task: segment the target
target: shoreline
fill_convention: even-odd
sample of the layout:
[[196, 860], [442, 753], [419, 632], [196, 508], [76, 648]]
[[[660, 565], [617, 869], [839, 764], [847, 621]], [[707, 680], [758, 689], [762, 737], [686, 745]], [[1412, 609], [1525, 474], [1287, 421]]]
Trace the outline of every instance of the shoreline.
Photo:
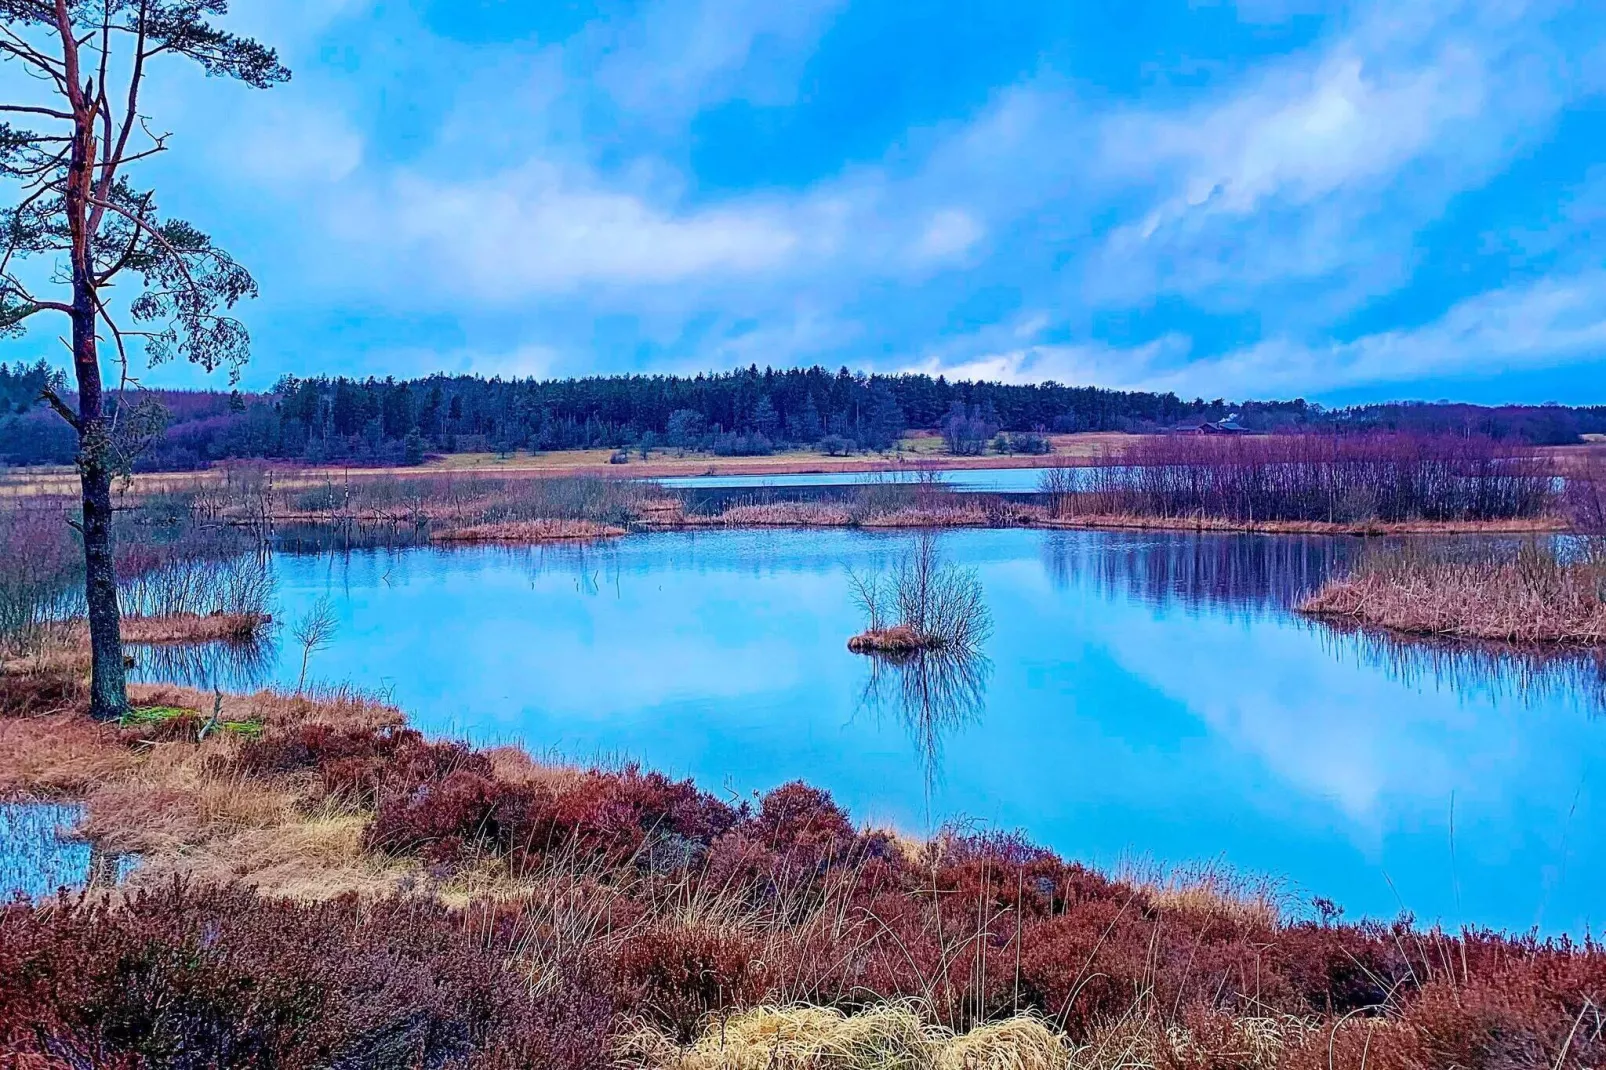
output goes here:
[[[180, 999], [219, 976], [250, 995], [215, 1012], [230, 1034], [274, 1023], [279, 991], [342, 1047], [416, 1020], [421, 992], [446, 1021], [493, 1013], [470, 1055], [501, 1052], [504, 1037], [533, 1037], [506, 1065], [731, 1070], [770, 1066], [784, 1034], [795, 1047], [811, 1028], [859, 1042], [882, 1027], [913, 1070], [953, 1070], [957, 1065], [1059, 1070], [1094, 1050], [1154, 1052], [1141, 1066], [1242, 1066], [1250, 1042], [1261, 1066], [1380, 1066], [1477, 1065], [1485, 1036], [1531, 1031], [1547, 1065], [1563, 1065], [1606, 955], [1595, 945], [1509, 932], [1344, 919], [1331, 901], [1294, 899], [1286, 883], [1210, 865], [1104, 871], [1034, 845], [1021, 833], [949, 829], [917, 841], [855, 821], [824, 792], [794, 780], [735, 805], [699, 786], [633, 765], [600, 768], [542, 762], [520, 747], [476, 747], [414, 730], [398, 708], [355, 692], [225, 694], [157, 684], [132, 688], [145, 707], [119, 725], [85, 717], [82, 650], [58, 649], [49, 669], [0, 673], [0, 795], [81, 804], [80, 833], [115, 871], [122, 856], [141, 856], [125, 883], [0, 906], [14, 950], [12, 1021], [50, 1022], [89, 997], [120, 1010], [130, 967], [144, 968], [135, 998]], [[579, 1036], [584, 1059], [559, 1061]]]
[[[851, 528], [873, 529], [965, 528], [1339, 536], [1360, 538], [1482, 536], [1563, 535], [1572, 529], [1561, 517], [1489, 521], [1332, 522], [1288, 520], [1247, 521], [1205, 517], [1153, 517], [1119, 514], [1096, 514], [1057, 518], [1044, 515], [1041, 506], [1007, 501], [990, 508], [978, 502], [957, 502], [950, 506], [894, 508], [883, 513], [856, 516], [850, 502], [785, 502], [733, 506], [718, 514], [685, 514], [679, 502], [649, 505], [626, 526], [589, 520], [543, 519], [501, 522], [479, 522], [427, 532], [431, 544], [499, 543], [521, 545], [608, 540], [635, 534], [719, 529], [752, 530]], [[346, 525], [428, 528], [415, 519], [383, 514], [342, 516], [287, 514], [267, 517], [269, 523], [335, 528]]]

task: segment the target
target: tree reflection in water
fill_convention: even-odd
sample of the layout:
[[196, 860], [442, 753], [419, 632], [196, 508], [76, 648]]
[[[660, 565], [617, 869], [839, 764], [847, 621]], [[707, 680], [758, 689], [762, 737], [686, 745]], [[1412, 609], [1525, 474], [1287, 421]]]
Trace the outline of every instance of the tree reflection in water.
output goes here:
[[1176, 602], [1186, 607], [1255, 612], [1291, 609], [1335, 573], [1345, 570], [1365, 547], [1364, 541], [1348, 537], [1177, 532], [1053, 532], [1043, 540], [1043, 561], [1050, 578], [1061, 590], [1085, 578], [1092, 581], [1106, 596], [1124, 596], [1155, 604]]
[[896, 717], [904, 723], [914, 744], [923, 770], [928, 801], [941, 772], [943, 736], [962, 726], [979, 721], [985, 711], [987, 686], [992, 674], [992, 662], [973, 647], [960, 650], [931, 649], [900, 655], [870, 655], [867, 675], [858, 707], [878, 717]]
[[172, 683], [207, 691], [247, 692], [259, 690], [269, 682], [278, 660], [278, 644], [267, 634], [243, 642], [214, 642], [198, 644], [162, 644], [127, 648], [134, 661], [132, 672], [135, 679], [145, 682]]
[[1463, 696], [1482, 696], [1490, 700], [1514, 699], [1526, 705], [1572, 700], [1592, 715], [1606, 715], [1606, 649], [1556, 646], [1548, 647], [1448, 638], [1406, 636], [1341, 620], [1309, 621], [1308, 626], [1321, 635], [1333, 656], [1382, 669], [1388, 676], [1416, 690], [1430, 685]]

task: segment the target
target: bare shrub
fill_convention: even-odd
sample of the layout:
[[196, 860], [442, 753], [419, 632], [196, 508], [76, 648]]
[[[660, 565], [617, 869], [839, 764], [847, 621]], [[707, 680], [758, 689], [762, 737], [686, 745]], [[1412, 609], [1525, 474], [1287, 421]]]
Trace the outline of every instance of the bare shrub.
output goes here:
[[1090, 470], [1076, 504], [1082, 512], [1147, 516], [1227, 518], [1238, 521], [1402, 522], [1415, 521], [1482, 521], [1539, 517], [1556, 507], [1556, 473], [1550, 461], [1533, 448], [1474, 437], [1377, 433], [1356, 435], [1192, 436], [1160, 437], [1137, 442]]
[[901, 557], [890, 575], [848, 573], [855, 601], [866, 614], [867, 631], [849, 646], [867, 652], [877, 649], [908, 651], [916, 649], [944, 649], [956, 652], [975, 651], [991, 632], [991, 618], [976, 571], [940, 561], [935, 531], [919, 531], [909, 552]]

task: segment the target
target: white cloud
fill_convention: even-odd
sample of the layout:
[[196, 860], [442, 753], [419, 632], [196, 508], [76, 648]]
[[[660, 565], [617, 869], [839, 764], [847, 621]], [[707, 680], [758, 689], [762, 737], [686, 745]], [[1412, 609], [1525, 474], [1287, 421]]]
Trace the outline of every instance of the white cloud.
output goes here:
[[334, 223], [341, 238], [360, 253], [378, 254], [389, 268], [427, 275], [446, 290], [498, 303], [589, 284], [662, 284], [698, 276], [767, 271], [783, 263], [806, 243], [782, 213], [757, 203], [676, 213], [651, 206], [643, 197], [601, 188], [586, 176], [571, 179], [548, 165], [532, 164], [518, 171], [478, 180], [447, 182], [405, 172], [396, 175], [383, 196], [360, 196], [342, 208]]
[[966, 252], [985, 236], [983, 228], [971, 215], [961, 209], [945, 208], [934, 213], [919, 240], [917, 250], [920, 257], [935, 260], [948, 259]]
[[284, 95], [264, 94], [245, 103], [239, 116], [208, 146], [221, 167], [237, 176], [277, 189], [337, 183], [351, 176], [362, 164], [365, 146], [363, 137], [346, 118], [329, 106], [312, 106], [301, 99]]
[[[1278, 325], [1328, 323], [1370, 297], [1394, 288], [1408, 276], [1419, 230], [1438, 215], [1454, 194], [1480, 185], [1547, 127], [1557, 110], [1578, 90], [1568, 65], [1544, 37], [1544, 18], [1527, 4], [1479, 4], [1441, 0], [1407, 7], [1376, 5], [1363, 10], [1352, 32], [1309, 53], [1279, 60], [1229, 91], [1181, 111], [1132, 111], [1107, 120], [1098, 163], [1117, 188], [1150, 184], [1153, 199], [1138, 215], [1113, 230], [1087, 274], [1099, 300], [1117, 305], [1172, 291], [1213, 307], [1259, 309]], [[1320, 285], [1316, 296], [1290, 302], [1289, 292], [1299, 286]]]
[[1606, 272], [1593, 272], [1496, 290], [1468, 298], [1425, 327], [1375, 333], [1347, 343], [1308, 345], [1277, 339], [1218, 358], [1203, 360], [1159, 378], [1155, 384], [1220, 383], [1218, 389], [1236, 393], [1285, 394], [1370, 384], [1402, 383], [1433, 377], [1479, 377], [1508, 371], [1556, 366], [1606, 355]]
[[1480, 377], [1509, 371], [1558, 366], [1591, 358], [1606, 358], [1606, 271], [1596, 270], [1482, 293], [1457, 304], [1435, 321], [1417, 328], [1378, 332], [1344, 343], [1309, 343], [1282, 336], [1216, 356], [1192, 356], [1188, 338], [1174, 333], [1140, 346], [1118, 347], [1098, 343], [1029, 346], [965, 357], [930, 359], [909, 368], [956, 378], [986, 378], [1012, 382], [1054, 380], [1197, 395], [1238, 397], [1311, 395], [1369, 384], [1407, 383], [1435, 377]]
[[645, 114], [664, 120], [682, 119], [710, 101], [740, 96], [768, 104], [789, 102], [795, 92], [795, 73], [773, 55], [755, 56], [756, 50], [768, 40], [777, 43], [785, 56], [801, 58], [846, 0], [791, 0], [785, 4], [766, 0], [657, 0], [636, 17], [606, 27], [599, 33], [605, 53], [596, 70], [595, 82], [637, 118]]
[[954, 360], [930, 357], [905, 367], [906, 371], [945, 375], [952, 380], [993, 380], [1011, 383], [1030, 383], [1051, 380], [1063, 383], [1097, 383], [1103, 386], [1139, 386], [1155, 375], [1155, 368], [1176, 364], [1187, 358], [1191, 342], [1181, 334], [1169, 334], [1145, 344], [1128, 348], [1113, 346], [1099, 342], [1031, 345]]

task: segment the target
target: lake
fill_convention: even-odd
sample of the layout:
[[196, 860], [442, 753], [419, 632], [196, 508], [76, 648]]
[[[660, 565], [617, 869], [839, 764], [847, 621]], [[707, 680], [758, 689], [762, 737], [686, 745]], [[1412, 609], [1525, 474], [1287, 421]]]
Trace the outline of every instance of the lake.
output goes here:
[[[939, 537], [944, 559], [977, 571], [994, 621], [984, 661], [929, 675], [874, 664], [844, 647], [861, 625], [846, 571], [890, 568], [913, 536], [844, 530], [650, 534], [584, 547], [369, 550], [342, 555], [277, 555], [280, 620], [292, 621], [329, 596], [340, 619], [332, 646], [311, 655], [309, 678], [386, 691], [422, 729], [583, 761], [638, 760], [734, 799], [798, 778], [828, 789], [857, 819], [920, 833], [956, 819], [1024, 832], [1063, 855], [1109, 868], [1130, 860], [1213, 863], [1287, 879], [1293, 896], [1333, 898], [1353, 917], [1389, 919], [1408, 909], [1420, 920], [1581, 934], [1598, 919], [1606, 830], [1592, 797], [1606, 754], [1599, 665], [1587, 659], [1549, 663], [1461, 646], [1399, 644], [1306, 622], [1288, 608], [1361, 548], [1358, 539], [1014, 530], [955, 530]], [[301, 654], [285, 638], [226, 663], [165, 664], [149, 670], [227, 685], [268, 679], [294, 686]]]

